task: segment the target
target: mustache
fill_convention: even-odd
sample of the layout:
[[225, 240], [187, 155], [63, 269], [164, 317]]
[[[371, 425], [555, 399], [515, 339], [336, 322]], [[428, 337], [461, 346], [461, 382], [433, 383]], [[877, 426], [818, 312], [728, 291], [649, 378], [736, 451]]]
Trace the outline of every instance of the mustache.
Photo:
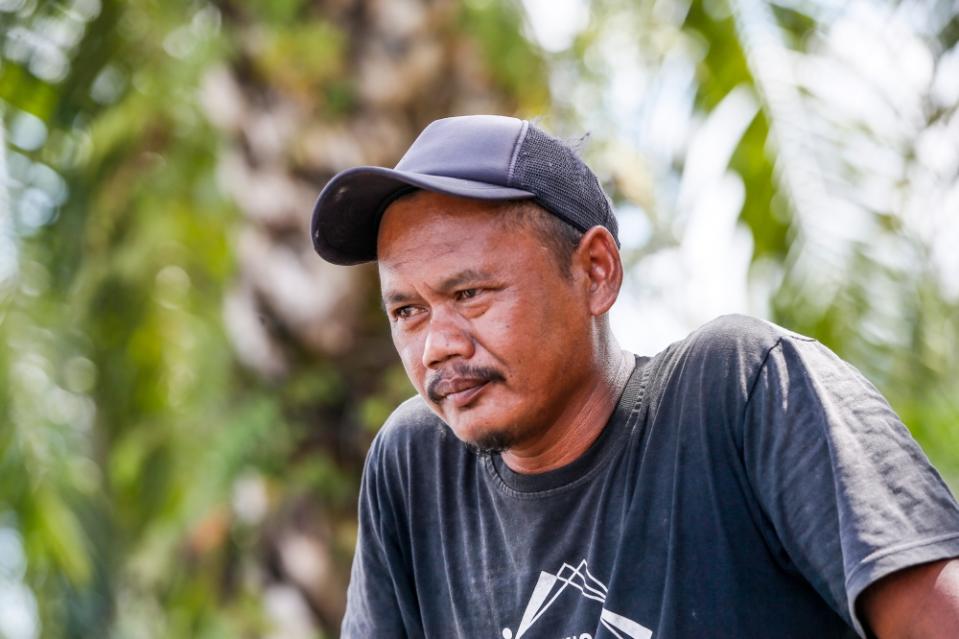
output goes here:
[[460, 364], [434, 373], [427, 379], [426, 388], [426, 393], [431, 401], [438, 403], [446, 396], [438, 391], [439, 385], [454, 379], [465, 379], [482, 383], [493, 382], [505, 382], [505, 376], [495, 368], [479, 366], [472, 366]]

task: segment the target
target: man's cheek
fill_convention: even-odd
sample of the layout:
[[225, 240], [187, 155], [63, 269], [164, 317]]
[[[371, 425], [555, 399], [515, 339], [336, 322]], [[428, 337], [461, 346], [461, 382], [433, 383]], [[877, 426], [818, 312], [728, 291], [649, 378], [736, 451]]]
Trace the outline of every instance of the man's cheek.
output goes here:
[[471, 335], [478, 350], [485, 351], [494, 358], [498, 360], [502, 357], [508, 357], [508, 353], [516, 348], [518, 342], [522, 340], [516, 328], [520, 328], [521, 318], [510, 312], [510, 309], [505, 308], [489, 313], [471, 323]]
[[416, 344], [408, 342], [401, 344], [394, 340], [394, 344], [396, 348], [408, 377], [418, 392], [423, 393], [424, 389], [424, 385], [425, 369], [422, 365], [422, 350], [418, 348]]

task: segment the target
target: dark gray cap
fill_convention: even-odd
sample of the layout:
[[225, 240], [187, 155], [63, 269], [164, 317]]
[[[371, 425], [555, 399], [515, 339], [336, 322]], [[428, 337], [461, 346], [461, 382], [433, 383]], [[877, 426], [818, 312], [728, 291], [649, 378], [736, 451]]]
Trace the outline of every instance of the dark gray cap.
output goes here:
[[425, 128], [394, 168], [363, 166], [344, 170], [330, 180], [320, 194], [314, 207], [311, 230], [315, 251], [329, 262], [346, 265], [375, 260], [378, 225], [384, 210], [396, 198], [413, 189], [422, 189], [454, 196], [491, 200], [532, 199], [556, 216], [583, 232], [597, 225], [605, 226], [618, 241], [618, 228], [609, 200], [595, 175], [570, 147], [525, 120], [495, 115], [476, 115], [445, 118], [433, 122]]

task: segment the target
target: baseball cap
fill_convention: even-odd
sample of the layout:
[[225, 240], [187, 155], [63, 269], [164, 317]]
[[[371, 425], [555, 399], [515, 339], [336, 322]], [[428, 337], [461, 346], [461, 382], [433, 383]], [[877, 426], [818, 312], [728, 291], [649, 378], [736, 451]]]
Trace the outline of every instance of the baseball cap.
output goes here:
[[489, 200], [532, 199], [550, 212], [583, 232], [597, 225], [605, 226], [618, 241], [618, 226], [609, 200], [595, 175], [570, 147], [526, 120], [496, 115], [474, 115], [444, 118], [434, 121], [423, 130], [394, 168], [363, 166], [347, 169], [334, 176], [323, 189], [314, 206], [311, 227], [312, 240], [317, 253], [331, 263], [347, 265], [376, 260], [377, 231], [383, 212], [394, 199], [414, 189], [423, 189], [448, 195]]

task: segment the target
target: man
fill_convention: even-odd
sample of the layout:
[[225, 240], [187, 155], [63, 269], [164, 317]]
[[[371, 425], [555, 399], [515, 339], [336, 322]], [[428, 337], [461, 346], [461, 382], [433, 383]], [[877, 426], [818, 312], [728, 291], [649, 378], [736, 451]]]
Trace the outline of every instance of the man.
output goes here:
[[606, 318], [623, 282], [615, 216], [595, 176], [569, 148], [526, 121], [497, 116], [473, 116], [436, 120], [421, 134], [395, 169], [362, 166], [336, 175], [317, 199], [312, 238], [319, 255], [338, 264], [378, 261], [383, 300], [395, 346], [418, 395], [396, 409], [371, 446], [361, 489], [359, 535], [343, 628], [343, 637], [587, 638], [784, 637], [959, 637], [959, 542], [959, 509], [948, 490], [876, 389], [819, 343], [757, 319], [721, 317], [650, 359], [622, 352]]

